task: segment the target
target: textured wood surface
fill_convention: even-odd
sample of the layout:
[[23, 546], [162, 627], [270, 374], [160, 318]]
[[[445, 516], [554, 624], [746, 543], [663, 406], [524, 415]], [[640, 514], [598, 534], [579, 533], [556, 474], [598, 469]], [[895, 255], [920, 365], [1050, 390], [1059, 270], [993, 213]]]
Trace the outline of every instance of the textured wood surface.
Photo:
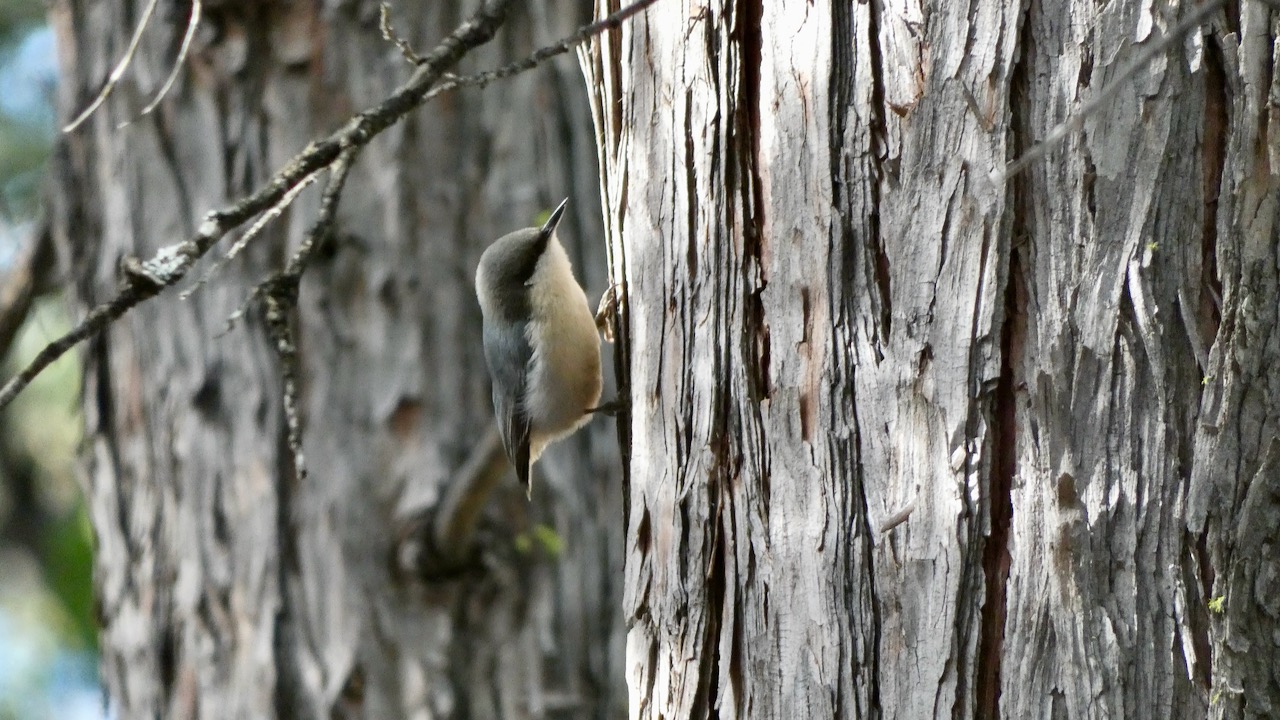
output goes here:
[[1174, 25], [1185, 7], [1145, 3], [671, 2], [597, 44], [584, 64], [592, 81], [614, 281], [626, 280], [629, 336], [621, 346], [631, 406], [625, 617], [628, 627], [626, 666], [633, 718], [1068, 718], [1271, 717], [1280, 707], [1275, 547], [1280, 538], [1280, 419], [1276, 201], [1276, 22], [1261, 3], [1232, 4], [1141, 72], [1078, 132], [1004, 187], [989, 178], [1097, 93], [1124, 64]]

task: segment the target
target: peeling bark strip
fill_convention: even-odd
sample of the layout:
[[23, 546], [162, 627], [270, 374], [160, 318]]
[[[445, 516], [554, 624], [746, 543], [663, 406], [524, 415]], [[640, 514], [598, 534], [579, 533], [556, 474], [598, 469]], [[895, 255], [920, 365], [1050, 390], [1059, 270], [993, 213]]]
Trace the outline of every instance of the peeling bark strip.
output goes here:
[[[1142, 718], [1267, 717], [1280, 710], [1277, 609], [1261, 549], [1279, 543], [1280, 394], [1265, 368], [1280, 362], [1276, 315], [1280, 134], [1266, 109], [1280, 82], [1271, 68], [1277, 26], [1259, 3], [1240, 4], [1239, 30], [1181, 39], [1179, 28], [1214, 19], [1215, 4], [885, 1], [880, 3], [669, 2], [584, 59], [593, 86], [614, 275], [627, 281], [632, 422], [627, 557], [627, 662], [632, 718]], [[1005, 186], [991, 183], [1024, 148], [1064, 127], [1079, 127]], [[883, 536], [871, 535], [907, 506], [912, 513]], [[1097, 104], [1102, 109], [1077, 124], [1070, 117]]]

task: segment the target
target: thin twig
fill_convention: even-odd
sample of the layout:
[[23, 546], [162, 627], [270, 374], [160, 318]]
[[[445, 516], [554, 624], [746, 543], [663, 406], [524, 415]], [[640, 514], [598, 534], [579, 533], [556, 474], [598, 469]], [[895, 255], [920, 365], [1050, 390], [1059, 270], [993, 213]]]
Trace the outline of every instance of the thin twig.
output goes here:
[[[1207, 0], [1204, 4], [1197, 6], [1165, 35], [1144, 49], [1128, 64], [1121, 69], [1111, 81], [1067, 119], [1055, 127], [1040, 141], [1031, 147], [1019, 157], [1006, 165], [1003, 171], [992, 171], [991, 180], [998, 187], [1049, 153], [1055, 145], [1073, 133], [1081, 129], [1088, 118], [1104, 107], [1130, 79], [1156, 57], [1166, 52], [1170, 46], [1181, 41], [1187, 32], [1197, 27], [1210, 15], [1223, 7], [1227, 0]], [[1280, 6], [1280, 0], [1262, 0], [1270, 5]]]
[[328, 181], [323, 194], [317, 217], [302, 244], [285, 269], [255, 287], [249, 299], [265, 294], [265, 312], [267, 324], [280, 360], [283, 385], [283, 403], [287, 427], [287, 443], [294, 457], [294, 468], [298, 483], [306, 479], [306, 469], [302, 441], [302, 425], [298, 409], [298, 379], [300, 375], [296, 342], [290, 319], [297, 302], [301, 277], [313, 248], [317, 245], [317, 239], [326, 236], [331, 231], [343, 187], [358, 148], [350, 148], [342, 153], [331, 167]]
[[34, 299], [51, 286], [56, 264], [50, 224], [47, 219], [41, 218], [0, 284], [0, 358], [7, 356], [15, 338], [27, 318]]
[[318, 170], [331, 165], [344, 150], [363, 146], [426, 100], [426, 94], [448, 68], [453, 66], [470, 50], [490, 40], [505, 19], [513, 0], [493, 0], [438, 44], [407, 81], [382, 103], [356, 115], [342, 127], [322, 140], [312, 143], [273, 176], [264, 187], [229, 207], [208, 213], [194, 236], [183, 242], [161, 248], [146, 262], [131, 257], [126, 260], [123, 286], [114, 298], [97, 306], [68, 333], [48, 345], [16, 376], [0, 388], [0, 408], [6, 406], [41, 371], [76, 344], [100, 331], [138, 304], [180, 281], [198, 259], [231, 230], [271, 207], [300, 182]]
[[912, 499], [907, 505], [900, 509], [880, 524], [879, 531], [882, 534], [887, 533], [907, 520], [916, 508], [916, 500]]
[[229, 316], [223, 332], [228, 332], [256, 300], [278, 287], [288, 285], [296, 288], [319, 241], [331, 233], [338, 202], [357, 149], [353, 148], [341, 154], [331, 167], [329, 180], [324, 191], [316, 219], [303, 241], [284, 269], [273, 274], [256, 285], [238, 309]]
[[96, 307], [72, 330], [43, 348], [21, 372], [9, 380], [0, 391], [0, 408], [4, 407], [43, 370], [80, 342], [90, 337], [139, 303], [157, 294], [160, 288], [143, 284], [130, 284], [112, 300]]
[[103, 104], [125, 73], [135, 54], [143, 34], [158, 4], [158, 0], [150, 0], [142, 15], [124, 55], [113, 69], [106, 82], [92, 103], [87, 107], [71, 122], [62, 128], [62, 132], [69, 133], [76, 129]]
[[301, 421], [299, 417], [297, 380], [299, 375], [297, 349], [290, 321], [290, 317], [296, 304], [296, 287], [288, 288], [275, 288], [265, 299], [265, 317], [268, 330], [279, 358], [281, 367], [283, 404], [287, 430], [287, 443], [293, 455], [293, 463], [296, 480], [300, 483], [306, 479], [307, 473], [301, 438]]
[[[169, 74], [157, 94], [140, 113], [139, 117], [148, 115], [154, 110], [168, 93], [175, 82], [184, 64], [199, 24], [202, 11], [202, 0], [192, 0], [192, 7], [187, 28], [182, 41], [176, 58]], [[133, 120], [129, 120], [120, 124], [117, 128], [127, 126]]]
[[412, 64], [418, 65], [424, 61], [412, 48], [408, 42], [396, 34], [390, 22], [390, 4], [383, 1], [380, 5], [380, 28], [383, 38], [393, 43], [400, 51], [403, 56]]
[[496, 80], [506, 78], [531, 69], [548, 59], [567, 52], [594, 36], [607, 30], [616, 29], [627, 19], [643, 11], [658, 0], [640, 0], [600, 20], [581, 27], [576, 33], [553, 44], [539, 49], [527, 57], [497, 69], [466, 76], [446, 75], [442, 82], [427, 94], [428, 99], [447, 91], [459, 87], [483, 87]]
[[277, 279], [297, 283], [305, 270], [319, 242], [331, 233], [339, 200], [353, 162], [358, 152], [358, 148], [350, 148], [339, 155], [331, 167], [329, 180], [322, 195], [316, 221], [282, 273]]
[[254, 239], [269, 223], [283, 213], [305, 189], [315, 182], [320, 175], [318, 170], [301, 181], [287, 192], [278, 202], [259, 217], [232, 246], [223, 257], [215, 261], [192, 286], [181, 292], [180, 299], [185, 300], [211, 279], [215, 273], [236, 257], [250, 241]]

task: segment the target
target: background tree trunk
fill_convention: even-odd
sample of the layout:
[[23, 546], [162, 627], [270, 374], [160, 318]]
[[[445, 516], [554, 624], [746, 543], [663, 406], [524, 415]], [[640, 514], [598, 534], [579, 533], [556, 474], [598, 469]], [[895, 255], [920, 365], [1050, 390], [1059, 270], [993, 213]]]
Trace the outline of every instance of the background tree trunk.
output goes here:
[[[172, 291], [133, 312], [86, 348], [85, 402], [91, 458], [85, 484], [97, 543], [96, 575], [105, 681], [118, 717], [614, 718], [621, 706], [619, 471], [612, 428], [604, 423], [546, 457], [532, 508], [512, 481], [500, 490], [487, 566], [458, 580], [430, 582], [396, 573], [399, 536], [408, 517], [430, 505], [492, 421], [471, 282], [483, 245], [570, 195], [570, 212], [562, 226], [580, 273], [595, 296], [605, 280], [592, 135], [579, 70], [564, 61], [487, 89], [448, 93], [376, 139], [357, 161], [339, 210], [338, 232], [304, 281], [296, 322], [304, 371], [302, 396], [309, 477], [298, 485], [284, 437], [278, 364], [256, 307], [227, 336], [218, 335], [251, 286], [287, 260], [313, 220], [320, 193], [313, 187], [259, 240], [184, 303]], [[83, 129], [66, 137], [58, 155], [53, 224], [82, 309], [114, 294], [118, 262], [189, 238], [204, 215], [253, 189], [315, 136], [384, 98], [412, 69], [378, 30], [378, 2], [204, 2], [204, 17], [182, 79], [154, 115], [134, 120], [171, 68], [191, 9], [189, 1], [163, 1], [122, 84]], [[61, 0], [52, 7], [62, 65], [61, 117], [70, 118], [88, 103], [124, 51], [145, 3]], [[474, 71], [518, 57], [571, 31], [591, 10], [576, 0], [542, 0], [522, 4], [497, 40], [464, 65]], [[475, 3], [396, 3], [391, 16], [397, 31], [424, 52], [471, 12]], [[552, 559], [527, 537], [537, 523], [553, 527], [564, 553]]]
[[632, 409], [626, 571], [627, 674], [634, 718], [1120, 718], [1271, 717], [1280, 711], [1280, 577], [1273, 568], [1280, 528], [1280, 358], [1276, 168], [1280, 168], [1276, 20], [1262, 4], [1230, 2], [1204, 28], [1145, 67], [1075, 134], [1006, 185], [990, 178], [1094, 95], [1191, 8], [1145, 3], [689, 2], [670, 0], [597, 44], [583, 62], [593, 80], [614, 280], [627, 282], [629, 314], [621, 356]]

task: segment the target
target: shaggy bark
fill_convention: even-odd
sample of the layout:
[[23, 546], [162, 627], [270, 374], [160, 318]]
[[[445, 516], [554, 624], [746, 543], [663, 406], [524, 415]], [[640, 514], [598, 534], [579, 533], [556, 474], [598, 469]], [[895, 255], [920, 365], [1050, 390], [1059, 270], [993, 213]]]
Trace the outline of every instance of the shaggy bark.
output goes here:
[[[295, 317], [308, 477], [298, 484], [286, 442], [278, 361], [257, 308], [225, 336], [218, 336], [253, 284], [282, 266], [305, 235], [319, 202], [319, 188], [309, 189], [260, 239], [185, 302], [171, 291], [136, 309], [87, 347], [85, 401], [91, 455], [85, 487], [97, 541], [96, 573], [105, 680], [118, 717], [610, 717], [620, 708], [619, 549], [617, 458], [605, 423], [540, 462], [545, 478], [532, 508], [510, 481], [495, 499], [482, 565], [450, 581], [407, 576], [397, 552], [413, 518], [432, 505], [492, 422], [470, 279], [484, 244], [570, 195], [570, 214], [562, 225], [581, 277], [596, 295], [605, 282], [591, 131], [577, 70], [565, 62], [501, 85], [446, 94], [374, 140], [357, 160], [345, 188], [334, 233], [305, 276]], [[315, 137], [385, 97], [413, 70], [379, 31], [377, 2], [206, 2], [203, 20], [181, 80], [158, 111], [129, 125], [167, 75], [186, 25], [190, 3], [163, 1], [124, 80], [84, 127], [66, 138], [56, 165], [53, 234], [74, 276], [77, 307], [88, 308], [115, 293], [119, 260], [145, 256], [192, 235], [204, 214], [251, 191]], [[142, 9], [134, 4], [68, 1], [53, 6], [63, 69], [62, 117], [70, 118], [91, 99], [126, 45]], [[496, 42], [465, 63], [465, 72], [493, 67], [570, 33], [588, 13], [580, 2], [546, 0], [516, 12]], [[427, 49], [471, 11], [451, 3], [400, 3], [392, 9], [396, 30]]]
[[614, 282], [626, 281], [628, 314], [619, 351], [631, 406], [626, 582], [627, 668], [632, 718], [1068, 718], [1271, 717], [1280, 707], [1279, 595], [1273, 557], [1280, 535], [1280, 361], [1277, 204], [1276, 20], [1261, 3], [1235, 3], [1147, 66], [1077, 132], [1005, 186], [989, 179], [1103, 87], [1128, 60], [1162, 36], [1190, 6], [1141, 3], [708, 2], [668, 2], [596, 44], [583, 60], [592, 82]]

